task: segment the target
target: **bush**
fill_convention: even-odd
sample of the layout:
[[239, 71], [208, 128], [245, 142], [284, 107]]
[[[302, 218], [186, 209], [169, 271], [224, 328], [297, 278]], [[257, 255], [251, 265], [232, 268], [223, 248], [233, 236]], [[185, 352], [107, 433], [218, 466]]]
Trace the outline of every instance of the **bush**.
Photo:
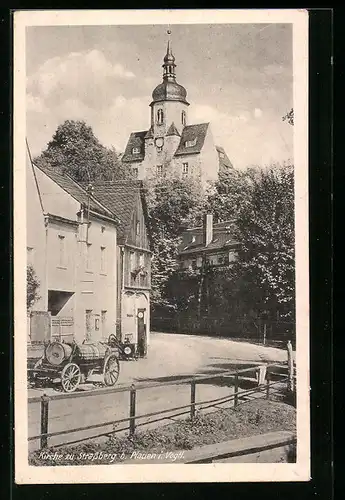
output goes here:
[[31, 264], [27, 266], [27, 311], [29, 311], [34, 304], [40, 299], [40, 296], [38, 292], [40, 285], [40, 283], [38, 279], [34, 269], [32, 265]]

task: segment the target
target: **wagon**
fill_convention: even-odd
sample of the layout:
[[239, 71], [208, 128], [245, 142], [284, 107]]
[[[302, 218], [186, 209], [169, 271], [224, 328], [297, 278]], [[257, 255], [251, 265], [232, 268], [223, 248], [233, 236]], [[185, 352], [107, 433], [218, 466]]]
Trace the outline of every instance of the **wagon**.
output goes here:
[[120, 370], [118, 349], [113, 342], [85, 342], [81, 344], [74, 342], [68, 343], [57, 341], [51, 341], [46, 346], [42, 358], [34, 365], [33, 369], [28, 370], [29, 382], [35, 384], [39, 381], [51, 381], [60, 379], [61, 385], [64, 392], [70, 393], [76, 390], [80, 383], [85, 383], [92, 374], [102, 374], [104, 386], [113, 386], [117, 382]]

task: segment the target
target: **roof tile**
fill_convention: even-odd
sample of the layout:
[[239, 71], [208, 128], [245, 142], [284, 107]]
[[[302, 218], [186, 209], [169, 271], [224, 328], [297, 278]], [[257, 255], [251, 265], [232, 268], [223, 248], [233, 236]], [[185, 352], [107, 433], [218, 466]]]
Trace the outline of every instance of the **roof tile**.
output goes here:
[[[188, 125], [184, 127], [181, 138], [180, 143], [175, 153], [175, 156], [187, 154], [191, 154], [200, 153], [204, 144], [204, 143], [209, 125], [209, 123], [201, 123], [203, 124]], [[196, 140], [195, 145], [188, 147], [186, 146], [186, 142], [191, 142]]]

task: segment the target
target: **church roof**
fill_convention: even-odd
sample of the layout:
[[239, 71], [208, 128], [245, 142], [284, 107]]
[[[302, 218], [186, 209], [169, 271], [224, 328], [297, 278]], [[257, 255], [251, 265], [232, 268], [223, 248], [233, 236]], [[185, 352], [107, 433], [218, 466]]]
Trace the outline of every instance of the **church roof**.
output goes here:
[[154, 137], [152, 125], [145, 135], [144, 139], [145, 137], [145, 139], [152, 138]]
[[[145, 154], [145, 145], [144, 141], [146, 134], [150, 131], [146, 130], [147, 131], [132, 132], [129, 138], [124, 154], [123, 153], [122, 161], [126, 162], [143, 161]], [[138, 148], [140, 151], [137, 153], [133, 153], [133, 149]]]
[[[203, 123], [201, 124], [189, 125], [185, 126], [182, 132], [180, 143], [175, 153], [175, 156], [190, 154], [200, 153], [203, 147], [207, 132], [208, 131], [209, 123]], [[191, 147], [185, 144], [189, 142], [194, 144]]]
[[219, 160], [219, 164], [220, 168], [233, 168], [233, 166], [225, 151], [223, 147], [217, 146], [216, 145], [216, 149], [218, 154]]
[[180, 134], [177, 129], [173, 121], [169, 128], [166, 134], [166, 136], [173, 136], [175, 135], [180, 136]]
[[160, 84], [153, 90], [152, 97], [153, 100], [151, 104], [156, 102], [167, 101], [177, 101], [182, 102], [188, 105], [189, 104], [186, 99], [187, 97], [187, 93], [186, 89], [175, 81], [169, 81], [165, 80]]
[[[143, 202], [142, 181], [138, 180], [122, 180], [120, 181], [101, 181], [93, 183], [93, 194], [95, 198], [115, 216], [119, 219], [119, 224], [117, 236], [118, 244], [125, 244], [128, 235], [132, 224], [132, 215], [138, 201], [138, 193], [140, 193]], [[146, 209], [145, 207], [144, 207], [144, 214]]]

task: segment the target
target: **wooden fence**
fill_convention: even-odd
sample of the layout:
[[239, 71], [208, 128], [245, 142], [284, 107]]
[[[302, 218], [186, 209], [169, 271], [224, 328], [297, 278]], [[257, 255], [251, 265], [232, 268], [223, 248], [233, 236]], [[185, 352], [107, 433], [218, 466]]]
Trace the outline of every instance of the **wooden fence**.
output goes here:
[[[197, 407], [201, 410], [230, 402], [236, 407], [241, 402], [245, 402], [249, 396], [256, 394], [269, 399], [271, 393], [277, 391], [277, 386], [284, 382], [288, 382], [288, 376], [278, 370], [283, 366], [273, 364], [269, 365], [262, 364], [234, 371], [226, 371], [210, 375], [189, 377], [179, 381], [157, 382], [115, 388], [96, 389], [92, 391], [69, 394], [57, 394], [49, 397], [45, 394], [40, 397], [29, 398], [28, 404], [40, 403], [41, 408], [40, 415], [40, 434], [28, 437], [29, 441], [40, 440], [40, 449], [48, 447], [50, 437], [72, 434], [77, 432], [100, 429], [112, 425], [126, 424], [125, 426], [115, 429], [111, 432], [101, 432], [73, 441], [65, 441], [56, 446], [89, 440], [97, 437], [106, 436], [113, 433], [128, 430], [130, 435], [134, 435], [136, 428], [142, 426], [184, 415], [189, 415], [192, 420], [195, 418]], [[49, 432], [49, 402], [74, 398], [93, 397], [100, 394], [112, 394], [127, 391], [129, 395], [129, 417], [113, 420], [96, 424], [53, 432]], [[188, 404], [143, 414], [137, 414], [136, 401], [137, 391], [172, 385], [185, 385], [190, 384], [190, 400]], [[196, 402], [197, 384], [220, 377], [233, 379], [234, 393], [222, 397]], [[249, 373], [255, 373], [259, 385], [247, 390], [239, 391], [239, 382], [241, 377]], [[142, 420], [152, 417], [156, 417], [148, 422]]]

